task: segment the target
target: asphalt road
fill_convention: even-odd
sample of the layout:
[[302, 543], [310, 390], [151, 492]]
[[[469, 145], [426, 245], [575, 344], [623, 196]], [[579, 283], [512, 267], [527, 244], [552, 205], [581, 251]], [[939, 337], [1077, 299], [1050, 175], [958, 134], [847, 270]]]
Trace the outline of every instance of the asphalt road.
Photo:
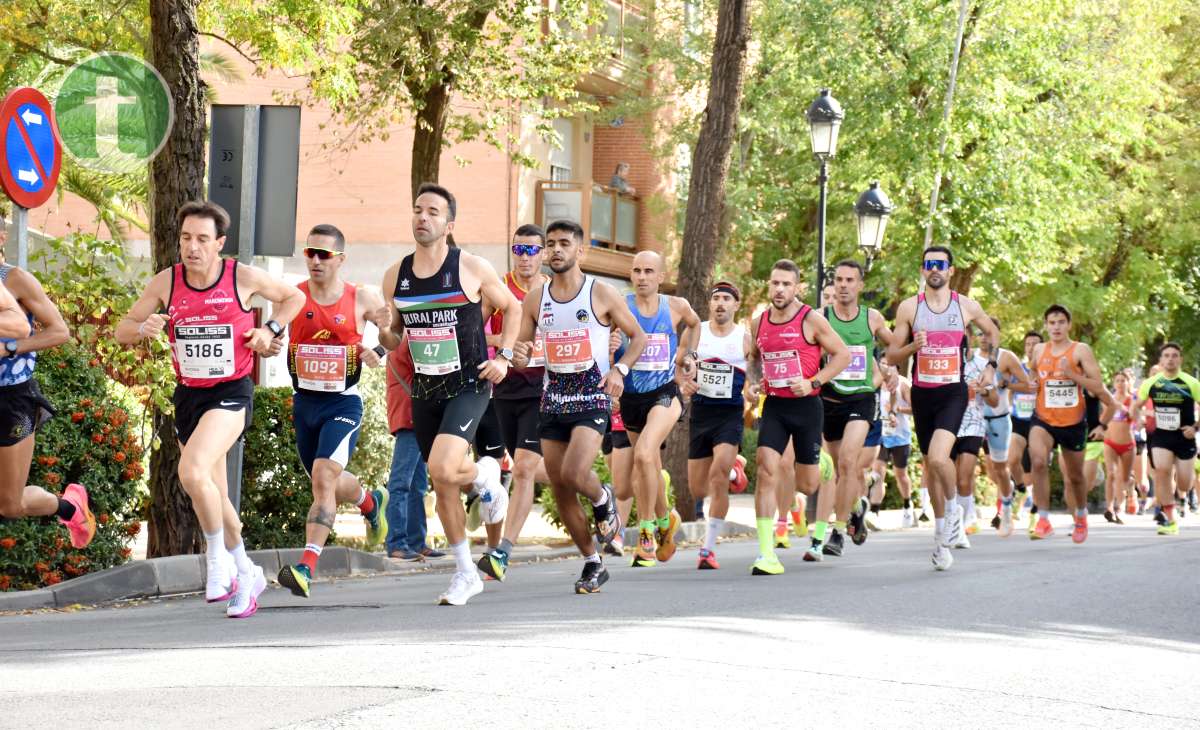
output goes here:
[[1178, 538], [1156, 537], [1147, 518], [1121, 528], [1096, 523], [1085, 546], [1073, 546], [1063, 529], [1049, 542], [982, 534], [947, 573], [934, 573], [929, 563], [931, 530], [878, 533], [840, 559], [805, 565], [797, 548], [782, 553], [786, 575], [753, 578], [747, 570], [757, 548], [748, 541], [720, 544], [721, 571], [696, 572], [693, 547], [653, 570], [611, 565], [612, 579], [599, 596], [575, 596], [571, 588], [582, 564], [577, 560], [514, 567], [504, 585], [492, 584], [463, 609], [433, 605], [450, 577], [444, 574], [345, 580], [317, 585], [312, 600], [297, 599], [277, 587], [266, 592], [258, 616], [234, 622], [195, 596], [98, 609], [0, 616], [0, 727], [8, 727], [321, 728], [606, 727], [1049, 727], [1200, 727], [1200, 519], [1191, 517]]

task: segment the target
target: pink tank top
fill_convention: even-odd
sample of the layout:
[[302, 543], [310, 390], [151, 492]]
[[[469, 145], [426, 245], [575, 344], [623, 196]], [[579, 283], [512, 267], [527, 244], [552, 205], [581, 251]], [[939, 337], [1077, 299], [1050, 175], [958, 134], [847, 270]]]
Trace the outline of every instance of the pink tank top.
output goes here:
[[239, 379], [251, 374], [255, 355], [245, 344], [245, 333], [256, 326], [254, 314], [242, 305], [236, 287], [236, 260], [224, 260], [221, 274], [213, 285], [203, 290], [195, 289], [187, 283], [182, 263], [174, 265], [172, 285], [168, 309], [169, 322], [168, 337], [172, 347], [172, 362], [179, 382], [186, 386], [204, 388]]
[[[761, 354], [767, 395], [785, 398], [797, 398], [790, 388], [790, 383], [796, 380], [813, 378], [820, 369], [820, 346], [809, 342], [803, 334], [803, 322], [812, 309], [805, 303], [792, 319], [782, 324], [770, 322], [770, 309], [761, 316], [756, 341]], [[819, 389], [812, 392], [813, 397], [819, 394]]]

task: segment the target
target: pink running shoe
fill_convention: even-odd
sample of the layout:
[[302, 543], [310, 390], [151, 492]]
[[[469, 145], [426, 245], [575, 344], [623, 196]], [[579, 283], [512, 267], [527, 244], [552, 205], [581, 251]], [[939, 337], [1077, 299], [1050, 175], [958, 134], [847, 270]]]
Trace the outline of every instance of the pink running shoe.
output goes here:
[[1073, 542], [1077, 544], [1081, 544], [1087, 539], [1088, 531], [1087, 516], [1076, 516], [1074, 522], [1074, 527], [1071, 534]]
[[89, 499], [85, 486], [73, 483], [68, 485], [62, 495], [62, 499], [72, 504], [76, 509], [74, 516], [70, 520], [58, 519], [67, 528], [72, 546], [78, 550], [87, 547], [94, 537], [96, 530], [96, 520], [89, 507]]

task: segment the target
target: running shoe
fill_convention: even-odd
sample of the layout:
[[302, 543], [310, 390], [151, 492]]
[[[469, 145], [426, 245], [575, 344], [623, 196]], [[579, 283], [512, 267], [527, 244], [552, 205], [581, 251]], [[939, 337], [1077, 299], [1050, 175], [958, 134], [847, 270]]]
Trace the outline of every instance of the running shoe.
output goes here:
[[880, 524], [880, 516], [878, 512], [869, 510], [864, 514], [864, 522], [869, 531], [874, 531], [876, 532], [881, 531]]
[[1200, 497], [1197, 496], [1197, 491], [1193, 489], [1188, 492], [1187, 502], [1190, 512], [1193, 514], [1200, 512]]
[[656, 548], [653, 533], [649, 530], [640, 530], [638, 544], [634, 552], [631, 567], [654, 567], [656, 564]]
[[266, 588], [266, 582], [263, 570], [259, 565], [253, 565], [250, 573], [238, 575], [238, 586], [227, 606], [227, 616], [231, 618], [247, 618], [253, 615], [258, 609], [257, 599]]
[[902, 529], [917, 528], [917, 521], [914, 512], [911, 507], [902, 509], [901, 525]]
[[1049, 520], [1041, 516], [1038, 520], [1034, 529], [1030, 535], [1031, 539], [1045, 539], [1054, 535], [1054, 530]]
[[464, 606], [469, 599], [483, 591], [482, 581], [475, 570], [467, 572], [458, 572], [454, 573], [449, 587], [446, 592], [440, 595], [438, 601], [439, 605]]
[[1125, 513], [1128, 515], [1133, 515], [1137, 513], [1137, 504], [1135, 498], [1131, 495], [1127, 497], [1125, 508]]
[[618, 536], [610, 543], [602, 545], [602, 554], [618, 557], [622, 557], [624, 544], [622, 538]]
[[602, 484], [602, 489], [606, 498], [604, 504], [598, 507], [593, 506], [593, 514], [596, 531], [596, 538], [602, 546], [607, 546], [619, 537], [622, 529], [617, 507], [617, 501], [610, 484]]
[[970, 549], [971, 545], [966, 529], [959, 529], [957, 533], [949, 533], [951, 537], [951, 547], [955, 549]]
[[865, 522], [865, 514], [870, 505], [865, 497], [860, 497], [856, 502], [851, 512], [846, 529], [847, 534], [855, 545], [861, 545], [866, 541], [868, 534]]
[[85, 548], [91, 543], [96, 531], [96, 520], [90, 508], [90, 500], [86, 489], [83, 485], [72, 483], [67, 486], [61, 498], [75, 507], [75, 513], [69, 521], [58, 517], [59, 522], [67, 528], [72, 546], [77, 549]]
[[941, 541], [935, 539], [935, 546], [931, 557], [931, 561], [936, 571], [944, 571], [949, 569], [952, 565], [954, 561], [952, 552], [948, 546], [941, 543]]
[[720, 567], [714, 552], [706, 549], [701, 549], [699, 553], [698, 560], [697, 569], [702, 570], [716, 570]]
[[963, 532], [962, 517], [962, 509], [953, 501], [948, 499], [946, 502], [944, 516], [944, 527], [948, 542], [951, 545], [958, 540], [959, 534]]
[[676, 533], [681, 522], [681, 518], [677, 511], [672, 509], [669, 515], [669, 523], [666, 530], [657, 529], [657, 534], [658, 546], [655, 553], [656, 559], [660, 562], [667, 562], [673, 557], [677, 549], [677, 544], [675, 540]]
[[927, 511], [923, 508], [918, 517], [918, 522], [929, 522], [931, 518], [930, 517]]
[[1115, 522], [1113, 510], [1107, 508], [1104, 512], [1104, 517], [1107, 522], [1111, 523]]
[[1018, 497], [1014, 496], [1011, 508], [1011, 514], [1014, 524], [1020, 519], [1021, 511], [1021, 501]]
[[1086, 516], [1076, 516], [1074, 519], [1074, 524], [1071, 536], [1074, 543], [1081, 544], [1086, 541], [1088, 533], [1088, 528], [1087, 517]]
[[283, 566], [277, 576], [278, 583], [284, 587], [289, 589], [293, 595], [306, 598], [310, 597], [310, 582], [312, 578], [307, 565], [299, 564], [294, 566], [288, 565]]
[[376, 489], [371, 491], [374, 499], [374, 508], [363, 518], [366, 525], [366, 540], [368, 547], [373, 549], [382, 543], [387, 535], [389, 526], [386, 514], [386, 509], [389, 499], [389, 494], [386, 490]]
[[1162, 511], [1161, 507], [1156, 505], [1154, 514], [1153, 518], [1155, 523], [1159, 525], [1163, 525], [1167, 524], [1167, 519], [1164, 512]]
[[1139, 499], [1136, 514], [1140, 516], [1140, 515], [1144, 515], [1146, 503], [1146, 499]]
[[790, 545], [789, 532], [786, 524], [777, 523], [776, 524], [774, 535], [775, 539], [775, 547], [778, 549], [790, 549]]
[[502, 582], [505, 577], [508, 566], [509, 558], [508, 554], [498, 549], [493, 549], [486, 552], [477, 563], [478, 567], [485, 575]]
[[609, 573], [601, 562], [585, 562], [580, 577], [575, 583], [575, 594], [594, 594], [599, 592], [602, 585], [608, 581]]
[[208, 603], [212, 603], [229, 600], [234, 594], [238, 587], [237, 573], [233, 557], [227, 551], [223, 551], [219, 559], [207, 559], [207, 571], [205, 596]]
[[974, 535], [978, 534], [980, 530], [979, 523], [976, 521], [972, 521], [971, 523], [966, 525], [963, 531], [965, 535]]
[[1160, 525], [1157, 529], [1157, 535], [1166, 535], [1173, 536], [1179, 534], [1179, 527], [1177, 521], [1172, 521]]
[[823, 554], [838, 557], [842, 556], [844, 548], [844, 539], [840, 531], [839, 532], [836, 528], [832, 530], [828, 540], [824, 544], [822, 548]]
[[1037, 525], [1038, 519], [1038, 515], [1035, 513], [1030, 513], [1029, 516], [1027, 528], [1027, 532], [1032, 539]]
[[990, 524], [993, 529], [999, 529], [1002, 521], [1000, 512], [998, 512], [991, 520]]
[[500, 523], [505, 519], [509, 498], [508, 492], [501, 483], [499, 462], [494, 457], [483, 457], [477, 461], [478, 468], [484, 477], [484, 483], [479, 498], [481, 518], [484, 524], [491, 525]]
[[765, 557], [761, 555], [752, 565], [751, 571], [752, 575], [778, 575], [784, 573], [784, 567], [775, 555]]
[[808, 527], [806, 514], [804, 510], [791, 510], [790, 513], [792, 521], [793, 531], [796, 536], [802, 538], [807, 538], [808, 532]]
[[1011, 510], [1007, 509], [1002, 509], [1000, 516], [1000, 524], [998, 530], [999, 537], [1005, 538], [1010, 537], [1014, 530], [1014, 516]]
[[466, 528], [468, 532], [477, 530], [483, 523], [480, 500], [480, 494], [470, 493], [467, 497], [465, 506], [466, 518]]
[[1119, 525], [1123, 525], [1125, 524], [1122, 519], [1119, 511], [1114, 513], [1114, 518], [1113, 522]]
[[744, 469], [746, 462], [746, 458], [739, 454], [735, 459], [735, 463], [731, 471], [730, 480], [730, 492], [734, 494], [741, 494], [748, 488], [748, 478]]
[[822, 542], [813, 537], [810, 547], [803, 553], [803, 560], [807, 562], [819, 562], [823, 561], [823, 546]]

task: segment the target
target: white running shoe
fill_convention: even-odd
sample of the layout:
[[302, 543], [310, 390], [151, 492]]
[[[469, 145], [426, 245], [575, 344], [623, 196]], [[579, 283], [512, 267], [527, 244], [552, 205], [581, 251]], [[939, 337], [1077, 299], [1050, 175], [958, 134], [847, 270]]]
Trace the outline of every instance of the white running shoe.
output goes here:
[[1012, 535], [1014, 529], [1013, 522], [1013, 516], [1011, 508], [1002, 507], [1001, 512], [1001, 520], [999, 530], [999, 537], [1006, 538]]
[[211, 558], [207, 560], [207, 573], [205, 594], [206, 602], [213, 603], [228, 600], [233, 596], [238, 587], [237, 573], [233, 556], [226, 551], [222, 551], [221, 556], [215, 560]]
[[913, 528], [917, 527], [917, 521], [913, 509], [910, 507], [904, 509], [902, 513], [901, 526], [904, 529]]
[[935, 538], [935, 546], [931, 558], [932, 563], [936, 571], [944, 571], [949, 569], [952, 565], [954, 561], [953, 555], [950, 549], [947, 545], [943, 544], [940, 538]]
[[963, 533], [962, 512], [961, 507], [951, 500], [947, 500], [945, 508], [944, 519], [944, 530], [945, 544], [951, 546], [958, 540], [958, 536]]
[[960, 529], [957, 535], [954, 536], [952, 546], [955, 549], [969, 549], [972, 547], [968, 537], [964, 531]]
[[875, 532], [881, 531], [881, 527], [879, 527], [881, 520], [879, 513], [873, 512], [868, 509], [864, 516], [864, 522], [869, 530]]
[[478, 501], [483, 524], [496, 524], [503, 521], [506, 515], [509, 497], [508, 493], [501, 482], [501, 471], [499, 462], [491, 457], [483, 457], [476, 462], [484, 481]]
[[252, 571], [247, 574], [238, 573], [238, 588], [235, 592], [227, 607], [227, 616], [231, 618], [247, 618], [253, 615], [258, 609], [257, 598], [266, 589], [266, 582], [263, 570], [259, 565], [253, 565]]
[[439, 598], [439, 605], [464, 606], [469, 599], [483, 591], [483, 583], [473, 568], [470, 572], [456, 572], [453, 576], [449, 588]]

